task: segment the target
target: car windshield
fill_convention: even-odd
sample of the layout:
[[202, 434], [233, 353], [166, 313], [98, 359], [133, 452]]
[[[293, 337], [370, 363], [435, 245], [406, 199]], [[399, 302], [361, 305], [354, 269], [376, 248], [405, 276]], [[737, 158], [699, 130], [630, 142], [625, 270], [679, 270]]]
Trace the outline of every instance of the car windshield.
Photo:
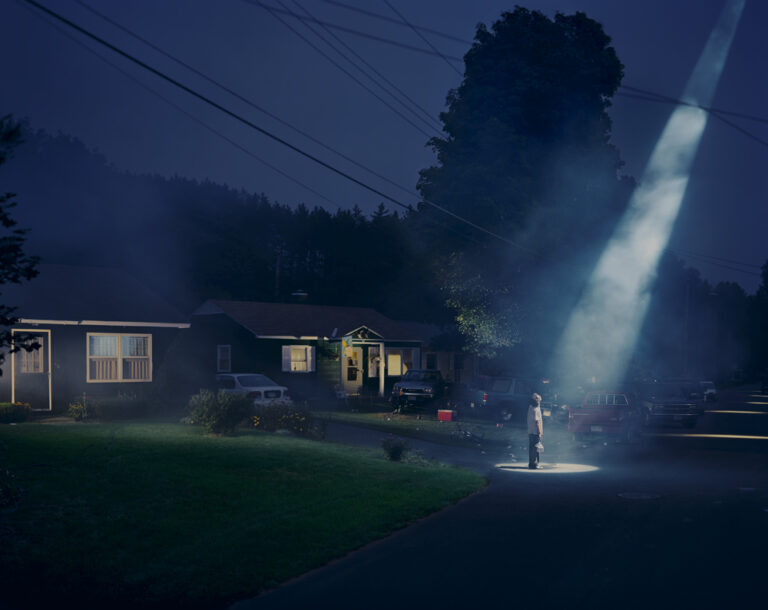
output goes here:
[[241, 386], [246, 387], [252, 387], [273, 386], [278, 385], [272, 380], [264, 375], [256, 374], [251, 375], [242, 375], [238, 377]]
[[439, 375], [436, 371], [414, 370], [409, 370], [405, 375], [403, 379], [407, 381], [439, 381]]
[[512, 379], [492, 378], [481, 378], [478, 385], [480, 390], [487, 392], [498, 393], [508, 393], [512, 384]]
[[686, 392], [686, 386], [676, 383], [660, 383], [654, 385], [649, 388], [649, 394], [657, 399], [662, 399], [666, 400], [675, 399], [679, 400], [688, 398], [689, 392]]

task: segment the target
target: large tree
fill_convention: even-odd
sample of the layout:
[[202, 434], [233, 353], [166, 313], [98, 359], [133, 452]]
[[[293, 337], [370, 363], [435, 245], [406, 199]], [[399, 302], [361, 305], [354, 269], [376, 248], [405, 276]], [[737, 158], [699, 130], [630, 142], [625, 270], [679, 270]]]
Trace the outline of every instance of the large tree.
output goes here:
[[[33, 278], [37, 273], [35, 269], [37, 258], [26, 254], [24, 248], [26, 230], [17, 227], [17, 223], [11, 215], [11, 210], [16, 204], [14, 193], [0, 193], [0, 286], [9, 283], [18, 283]], [[12, 150], [21, 141], [21, 126], [9, 115], [0, 117], [0, 167], [5, 162]], [[14, 315], [14, 307], [0, 303], [0, 365], [4, 359], [3, 353], [7, 350], [13, 352], [18, 350], [18, 346], [12, 343], [11, 327], [18, 320]], [[25, 343], [25, 349], [33, 349], [38, 346], [33, 343]]]
[[[418, 187], [424, 199], [415, 222], [434, 256], [435, 268], [446, 298], [473, 350], [489, 356], [504, 348], [518, 344], [544, 310], [538, 301], [574, 294], [587, 269], [583, 256], [589, 260], [626, 204], [629, 181], [618, 176], [622, 163], [610, 140], [611, 122], [607, 112], [624, 70], [601, 25], [582, 13], [549, 16], [519, 7], [503, 14], [490, 28], [478, 26], [473, 45], [465, 56], [465, 75], [459, 87], [448, 94], [446, 111], [440, 114], [446, 136], [433, 138], [429, 143], [437, 155], [437, 164], [421, 171]], [[454, 221], [437, 210], [433, 202], [503, 238], [498, 238]]]

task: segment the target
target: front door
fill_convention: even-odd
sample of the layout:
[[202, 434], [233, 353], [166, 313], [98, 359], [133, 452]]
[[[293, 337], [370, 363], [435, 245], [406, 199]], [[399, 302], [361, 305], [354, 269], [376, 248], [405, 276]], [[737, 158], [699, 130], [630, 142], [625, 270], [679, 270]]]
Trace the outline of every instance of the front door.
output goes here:
[[344, 390], [347, 395], [355, 395], [360, 393], [360, 389], [363, 383], [362, 347], [345, 347], [342, 362], [342, 381]]
[[33, 329], [12, 329], [13, 336], [23, 336], [26, 343], [38, 343], [40, 347], [31, 351], [23, 349], [13, 354], [12, 367], [12, 401], [16, 402], [27, 403], [35, 410], [51, 410], [50, 348], [51, 346], [50, 331]]

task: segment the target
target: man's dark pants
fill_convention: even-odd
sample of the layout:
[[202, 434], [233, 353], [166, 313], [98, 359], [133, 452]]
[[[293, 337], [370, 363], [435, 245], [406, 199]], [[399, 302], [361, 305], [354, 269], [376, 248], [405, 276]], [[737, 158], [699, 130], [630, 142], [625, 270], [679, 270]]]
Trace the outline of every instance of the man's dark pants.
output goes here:
[[536, 434], [529, 434], [529, 468], [538, 465], [539, 461], [539, 453], [535, 445], [540, 442], [540, 435]]

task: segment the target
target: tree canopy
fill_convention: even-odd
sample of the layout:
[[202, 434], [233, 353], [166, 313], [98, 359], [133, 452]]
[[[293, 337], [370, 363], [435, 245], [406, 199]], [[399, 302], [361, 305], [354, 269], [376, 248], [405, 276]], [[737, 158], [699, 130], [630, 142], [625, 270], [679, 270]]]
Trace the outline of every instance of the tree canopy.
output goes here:
[[[10, 211], [16, 206], [15, 195], [9, 192], [0, 193], [0, 286], [9, 283], [17, 283], [31, 279], [37, 274], [36, 270], [37, 258], [26, 254], [24, 248], [27, 231], [18, 227]], [[21, 140], [21, 126], [8, 115], [0, 117], [0, 166], [6, 161], [13, 149]], [[0, 365], [3, 361], [2, 353], [9, 347], [12, 353], [19, 348], [12, 343], [13, 338], [10, 327], [18, 320], [13, 316], [14, 308], [8, 305], [0, 304]], [[31, 343], [28, 348], [37, 347]]]
[[481, 24], [465, 57], [465, 72], [461, 85], [447, 94], [447, 110], [441, 114], [445, 136], [428, 141], [436, 154], [438, 163], [421, 171], [418, 187], [425, 201], [419, 209], [429, 221], [445, 223], [427, 202], [434, 202], [504, 238], [500, 239], [452, 222], [466, 235], [465, 240], [421, 220], [420, 228], [434, 256], [435, 270], [446, 298], [476, 352], [490, 355], [521, 340], [521, 318], [529, 315], [536, 293], [547, 289], [537, 279], [546, 268], [563, 292], [574, 291], [587, 266], [579, 257], [594, 251], [625, 207], [631, 182], [618, 174], [623, 163], [610, 141], [611, 122], [606, 109], [623, 76], [623, 67], [600, 24], [581, 13], [551, 17], [519, 7], [503, 14], [489, 29]]

